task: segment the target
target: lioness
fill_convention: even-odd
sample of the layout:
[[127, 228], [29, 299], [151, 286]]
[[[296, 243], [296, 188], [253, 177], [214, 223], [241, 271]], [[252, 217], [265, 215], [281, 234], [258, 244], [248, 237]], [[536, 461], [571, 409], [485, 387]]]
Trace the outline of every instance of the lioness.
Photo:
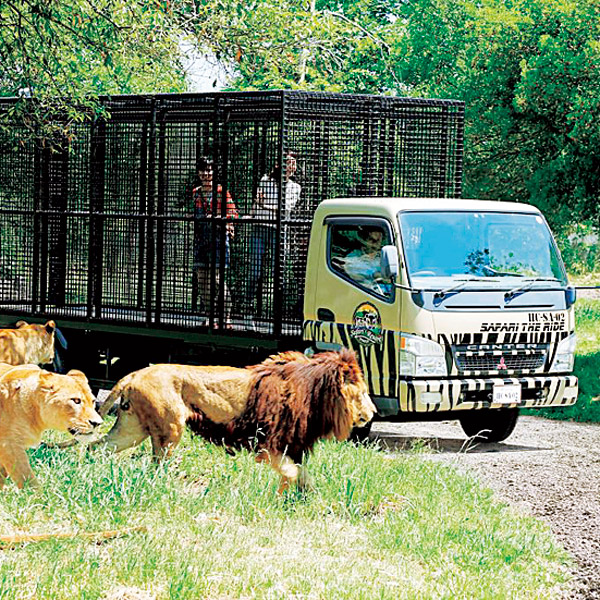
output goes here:
[[0, 329], [0, 362], [12, 365], [31, 364], [39, 365], [52, 363], [55, 355], [55, 339], [56, 323], [51, 320], [44, 324], [29, 324], [24, 321], [18, 321], [15, 329]]
[[27, 480], [30, 484], [37, 485], [26, 454], [26, 448], [39, 444], [43, 432], [48, 429], [67, 431], [74, 435], [91, 433], [103, 420], [94, 408], [95, 399], [91, 391], [86, 377], [81, 371], [73, 370], [64, 375], [47, 372], [34, 365], [15, 366], [0, 364], [0, 487], [2, 487], [7, 475], [21, 488]]

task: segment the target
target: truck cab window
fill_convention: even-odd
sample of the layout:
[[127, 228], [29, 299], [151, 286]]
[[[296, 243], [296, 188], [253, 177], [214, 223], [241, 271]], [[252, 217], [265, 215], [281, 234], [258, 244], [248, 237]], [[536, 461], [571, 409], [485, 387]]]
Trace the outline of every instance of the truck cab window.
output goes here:
[[393, 295], [393, 287], [390, 283], [383, 280], [381, 276], [381, 249], [384, 245], [391, 244], [388, 229], [381, 225], [334, 225], [330, 227], [329, 260], [332, 270], [344, 278], [350, 280], [357, 285], [387, 299]]

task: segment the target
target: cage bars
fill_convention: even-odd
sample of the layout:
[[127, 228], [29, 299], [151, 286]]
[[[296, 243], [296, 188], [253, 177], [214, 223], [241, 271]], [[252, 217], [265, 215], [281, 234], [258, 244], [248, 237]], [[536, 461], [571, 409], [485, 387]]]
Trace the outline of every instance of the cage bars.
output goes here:
[[[227, 329], [247, 332], [247, 317], [255, 319], [255, 334], [275, 338], [299, 334], [310, 221], [317, 205], [327, 197], [378, 195], [426, 197], [461, 196], [464, 110], [461, 102], [307, 92], [278, 91], [144, 96], [117, 96], [103, 100], [109, 117], [77, 125], [76, 137], [4, 148], [0, 160], [0, 310], [24, 315], [55, 316], [84, 324], [89, 321], [135, 325], [172, 331]], [[191, 191], [202, 155], [214, 159], [211, 215], [198, 220]], [[205, 258], [210, 267], [209, 293], [199, 289], [194, 270], [194, 235], [200, 221], [209, 237]], [[290, 210], [283, 210], [289, 191], [286, 163], [288, 151], [296, 154], [296, 205]], [[255, 209], [259, 190], [273, 189], [278, 199], [275, 212]], [[240, 214], [239, 220], [228, 217], [228, 193]], [[26, 183], [13, 177], [14, 173], [33, 174]], [[0, 100], [0, 111], [10, 107], [13, 100]], [[229, 266], [224, 261], [227, 244], [231, 257]], [[234, 227], [235, 237], [228, 238], [228, 225]], [[268, 174], [278, 173], [277, 181], [269, 182]], [[257, 257], [257, 244], [262, 244], [262, 257]]]

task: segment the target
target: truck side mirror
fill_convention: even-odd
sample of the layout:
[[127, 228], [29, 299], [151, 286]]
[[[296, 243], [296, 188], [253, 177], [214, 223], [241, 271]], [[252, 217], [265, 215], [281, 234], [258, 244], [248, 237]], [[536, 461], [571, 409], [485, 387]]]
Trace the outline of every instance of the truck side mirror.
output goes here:
[[385, 245], [381, 251], [381, 273], [384, 280], [396, 279], [399, 274], [399, 268], [397, 248], [393, 245]]
[[569, 308], [576, 302], [577, 296], [577, 292], [575, 287], [569, 285], [569, 286], [566, 287], [565, 292], [566, 305], [568, 309]]

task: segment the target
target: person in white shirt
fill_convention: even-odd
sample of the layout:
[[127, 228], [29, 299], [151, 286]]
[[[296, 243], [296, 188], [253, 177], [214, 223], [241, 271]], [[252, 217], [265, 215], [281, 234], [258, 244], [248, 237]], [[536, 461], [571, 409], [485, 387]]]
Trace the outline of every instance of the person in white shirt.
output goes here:
[[[277, 164], [271, 173], [264, 175], [261, 179], [257, 191], [256, 197], [249, 216], [275, 220], [278, 206], [278, 182], [281, 177], [281, 167]], [[286, 167], [285, 171], [286, 179], [284, 189], [284, 213], [281, 217], [285, 220], [289, 219], [294, 208], [300, 198], [301, 188], [300, 184], [296, 182], [294, 178], [297, 170], [297, 162], [295, 157], [291, 152], [286, 157]], [[265, 225], [275, 228], [275, 223]]]
[[[249, 216], [271, 222], [258, 223], [254, 226], [252, 235], [250, 239], [250, 266], [247, 290], [247, 305], [246, 309], [254, 313], [254, 302], [260, 278], [266, 274], [266, 255], [274, 256], [275, 248], [276, 219], [279, 202], [278, 183], [281, 179], [281, 167], [277, 164], [272, 171], [261, 178], [253, 205]], [[282, 207], [282, 220], [289, 220], [293, 210], [300, 198], [301, 186], [294, 179], [297, 168], [297, 160], [293, 153], [287, 153], [285, 164], [285, 182], [283, 186], [284, 200]], [[283, 247], [285, 247], [287, 226], [282, 227]]]

